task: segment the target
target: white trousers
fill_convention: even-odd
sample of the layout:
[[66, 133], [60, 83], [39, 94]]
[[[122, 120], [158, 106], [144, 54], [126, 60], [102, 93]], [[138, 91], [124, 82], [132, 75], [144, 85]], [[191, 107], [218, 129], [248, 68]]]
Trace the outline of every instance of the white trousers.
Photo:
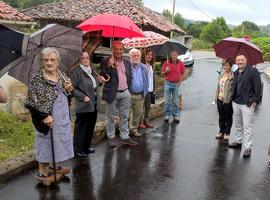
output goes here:
[[253, 134], [252, 130], [253, 126], [254, 112], [255, 107], [254, 109], [251, 105], [251, 107], [247, 107], [246, 105], [241, 105], [234, 102], [233, 103], [234, 115], [233, 115], [236, 132], [235, 133], [235, 138], [236, 142], [241, 143], [243, 143], [244, 150], [253, 148], [252, 147], [252, 145], [253, 139], [252, 141]]

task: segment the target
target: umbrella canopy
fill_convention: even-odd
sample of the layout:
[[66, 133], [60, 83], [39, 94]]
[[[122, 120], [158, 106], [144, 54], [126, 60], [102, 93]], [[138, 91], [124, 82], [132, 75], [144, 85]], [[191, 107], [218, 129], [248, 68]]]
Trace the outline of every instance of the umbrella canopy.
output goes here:
[[178, 52], [180, 54], [184, 54], [189, 49], [184, 45], [182, 44], [178, 41], [171, 39], [170, 40], [166, 42], [163, 44], [150, 47], [153, 51], [155, 54], [155, 56], [163, 57], [167, 57], [170, 53], [170, 52], [174, 50]]
[[160, 34], [150, 31], [145, 31], [143, 32], [145, 37], [140, 37], [130, 38], [132, 39], [127, 38], [123, 40], [122, 41], [123, 44], [125, 48], [129, 49], [132, 48], [145, 48], [151, 46], [163, 44], [168, 41], [170, 39]]
[[227, 58], [236, 59], [234, 58], [238, 55], [236, 54], [242, 54], [246, 55], [248, 64], [253, 65], [255, 65], [259, 63], [263, 63], [263, 56], [261, 50], [254, 44], [248, 41], [244, 38], [239, 38], [229, 37], [222, 40], [213, 46], [214, 50], [215, 50], [216, 56], [225, 59], [229, 59]]
[[0, 77], [4, 75], [7, 71], [16, 65], [22, 60], [25, 55], [26, 57], [26, 48], [29, 36], [29, 35], [24, 34], [11, 29], [5, 26], [0, 24]]
[[54, 47], [59, 51], [61, 59], [60, 65], [60, 69], [66, 72], [68, 68], [76, 62], [78, 61], [81, 56], [82, 52], [82, 33], [81, 31], [66, 27], [61, 25], [55, 24], [50, 24], [30, 36], [29, 41], [27, 47], [27, 54], [26, 58], [20, 64], [9, 71], [9, 75], [10, 75], [27, 85], [28, 85], [30, 80], [39, 70], [41, 66], [40, 55], [42, 50], [47, 47]]
[[78, 25], [77, 28], [78, 28], [86, 32], [97, 31], [102, 31], [102, 36], [107, 37], [114, 37], [127, 38], [140, 37], [144, 37], [143, 33], [135, 23], [129, 18], [125, 16], [122, 16], [114, 14], [108, 14], [107, 13], [103, 14], [97, 15], [85, 20], [85, 21]]

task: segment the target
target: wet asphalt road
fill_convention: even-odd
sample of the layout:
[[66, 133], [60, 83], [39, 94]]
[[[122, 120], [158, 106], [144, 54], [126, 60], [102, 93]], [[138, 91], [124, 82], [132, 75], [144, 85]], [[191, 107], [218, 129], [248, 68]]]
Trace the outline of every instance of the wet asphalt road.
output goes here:
[[215, 91], [217, 79], [216, 71], [220, 62], [212, 59], [196, 60], [192, 75], [183, 84], [183, 108], [180, 125], [170, 124], [165, 124], [161, 118], [154, 121], [156, 129], [148, 130], [140, 141], [142, 146], [134, 148], [119, 147], [115, 149], [108, 147], [106, 141], [98, 145], [95, 154], [90, 155], [89, 160], [72, 160], [66, 163], [73, 168], [73, 172], [69, 175], [69, 181], [61, 182], [57, 188], [46, 188], [37, 186], [33, 178], [34, 170], [0, 186], [0, 200], [43, 200], [47, 199], [80, 200], [98, 199], [105, 200], [225, 200], [270, 200], [270, 173], [267, 167], [267, 149], [270, 142], [270, 130], [269, 123], [270, 107], [269, 98], [270, 82], [263, 74], [264, 88], [264, 94], [263, 101], [256, 113], [254, 132], [254, 148], [250, 159], [242, 159], [242, 151], [229, 149], [226, 144], [215, 140], [214, 137], [218, 130], [216, 106], [211, 105]]

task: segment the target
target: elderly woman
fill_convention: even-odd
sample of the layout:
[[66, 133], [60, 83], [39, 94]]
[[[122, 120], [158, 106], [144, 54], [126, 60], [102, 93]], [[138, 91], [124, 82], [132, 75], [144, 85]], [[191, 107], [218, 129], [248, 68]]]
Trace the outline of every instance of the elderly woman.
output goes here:
[[97, 111], [99, 100], [99, 82], [105, 81], [103, 77], [98, 75], [92, 67], [91, 68], [89, 54], [84, 50], [79, 65], [72, 70], [69, 75], [71, 79], [74, 89], [72, 93], [75, 98], [75, 108], [76, 116], [74, 134], [74, 146], [75, 156], [78, 158], [86, 158], [88, 155], [88, 153], [94, 153], [95, 151], [94, 146], [91, 144], [96, 122], [97, 118]]
[[228, 142], [233, 120], [233, 113], [232, 100], [234, 89], [233, 90], [234, 78], [233, 73], [231, 70], [233, 63], [232, 59], [227, 59], [222, 61], [222, 64], [223, 68], [220, 75], [218, 80], [218, 84], [216, 94], [216, 99], [219, 116], [219, 126], [220, 130], [218, 134], [216, 135], [216, 139], [223, 139]]
[[51, 133], [54, 139], [53, 143], [55, 160], [56, 164], [57, 181], [65, 174], [70, 173], [70, 168], [60, 166], [59, 163], [74, 157], [73, 145], [69, 114], [68, 95], [72, 92], [73, 88], [69, 78], [58, 69], [60, 58], [59, 52], [54, 48], [49, 47], [42, 50], [41, 54], [42, 66], [39, 73], [35, 76], [32, 79], [29, 87], [25, 106], [30, 110], [32, 117], [33, 124], [35, 125], [36, 131], [36, 139], [35, 143], [36, 155], [36, 159], [39, 163], [39, 170], [35, 176], [39, 181], [48, 182], [54, 182], [53, 169], [52, 161], [53, 162]]

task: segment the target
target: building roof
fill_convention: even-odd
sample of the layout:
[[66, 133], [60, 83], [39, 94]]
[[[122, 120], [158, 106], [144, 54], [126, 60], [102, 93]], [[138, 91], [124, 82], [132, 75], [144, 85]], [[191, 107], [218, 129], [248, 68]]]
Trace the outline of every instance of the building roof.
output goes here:
[[142, 20], [149, 25], [154, 27], [162, 31], [167, 32], [173, 31], [181, 33], [186, 33], [180, 28], [171, 22], [166, 18], [160, 14], [144, 6], [140, 6], [136, 4], [130, 0], [85, 0], [65, 0], [63, 1], [41, 5], [30, 8], [23, 10], [23, 13], [32, 17], [37, 20], [54, 20], [71, 21], [80, 22], [92, 16], [103, 13], [110, 13], [122, 15], [130, 17], [136, 24], [141, 24]]
[[30, 17], [20, 12], [14, 8], [10, 6], [2, 1], [0, 1], [0, 20], [6, 20], [15, 21], [19, 21], [30, 22], [34, 20]]

